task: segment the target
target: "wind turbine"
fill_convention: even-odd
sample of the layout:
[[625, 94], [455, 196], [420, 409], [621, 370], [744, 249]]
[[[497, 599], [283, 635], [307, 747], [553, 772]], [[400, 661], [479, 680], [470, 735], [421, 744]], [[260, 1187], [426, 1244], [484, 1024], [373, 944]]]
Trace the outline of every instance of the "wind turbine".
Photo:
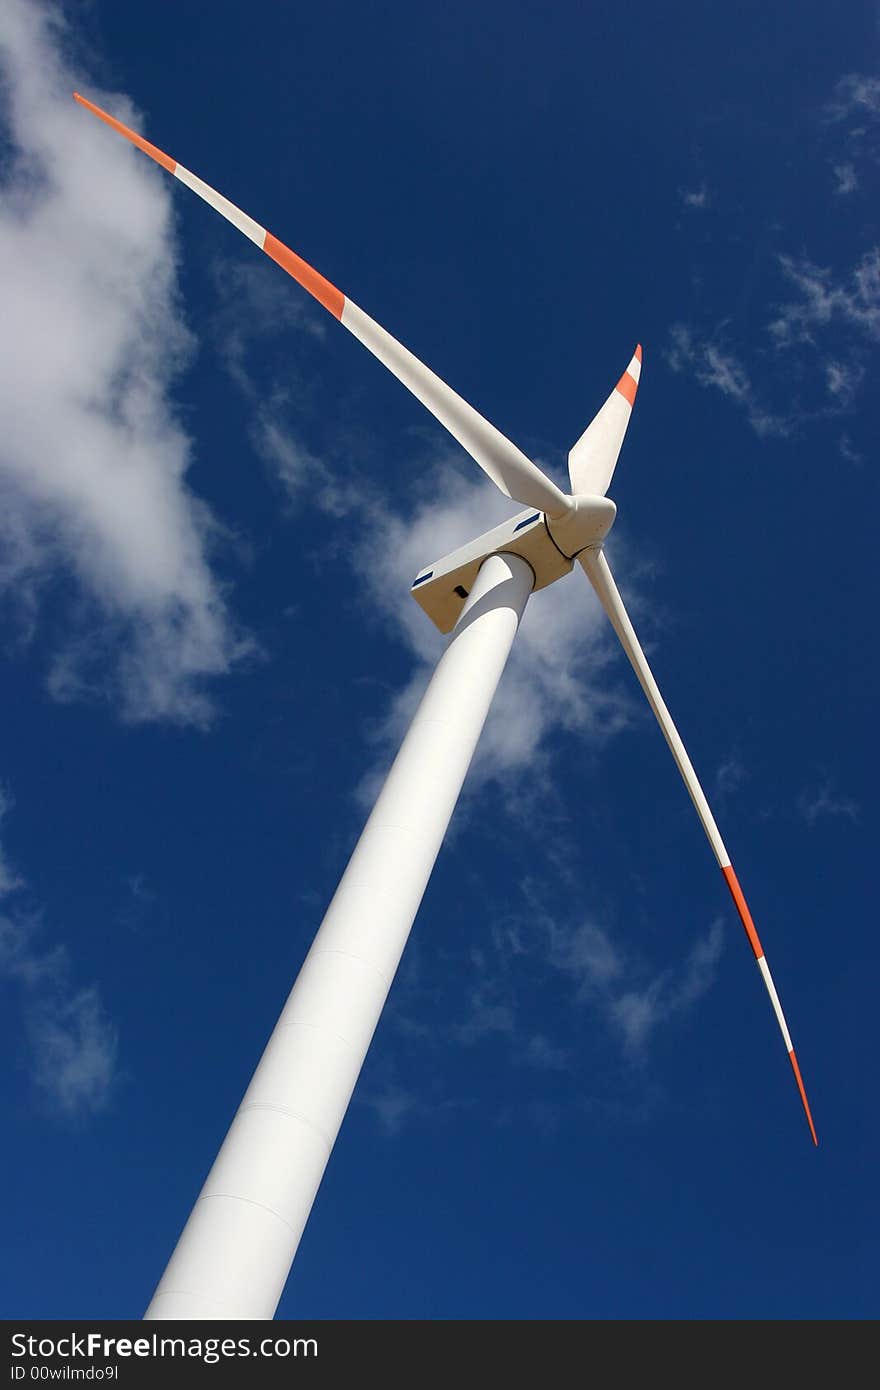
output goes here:
[[602, 549], [617, 512], [607, 495], [635, 399], [643, 360], [640, 346], [603, 406], [568, 455], [572, 495], [566, 495], [512, 443], [369, 316], [282, 242], [191, 172], [94, 104], [75, 93], [74, 98], [190, 188], [283, 268], [377, 357], [450, 432], [505, 495], [525, 505], [525, 511], [422, 569], [413, 582], [413, 595], [441, 631], [452, 633], [204, 1186], [145, 1314], [147, 1319], [272, 1317], [463, 782], [528, 598], [580, 564], [599, 597], [662, 730], [733, 898], [780, 1028], [813, 1141], [818, 1142], [791, 1037], [756, 928], [705, 795], [640, 646]]

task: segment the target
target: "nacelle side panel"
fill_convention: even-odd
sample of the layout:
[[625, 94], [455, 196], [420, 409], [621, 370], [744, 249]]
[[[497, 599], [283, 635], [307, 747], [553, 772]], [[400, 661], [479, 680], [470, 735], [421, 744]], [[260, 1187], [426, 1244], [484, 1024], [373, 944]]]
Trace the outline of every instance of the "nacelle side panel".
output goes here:
[[543, 588], [571, 571], [574, 562], [562, 554], [551, 538], [542, 513], [527, 509], [421, 570], [412, 585], [412, 595], [441, 632], [451, 632], [484, 560], [494, 553], [513, 553], [525, 559], [535, 573], [534, 591]]

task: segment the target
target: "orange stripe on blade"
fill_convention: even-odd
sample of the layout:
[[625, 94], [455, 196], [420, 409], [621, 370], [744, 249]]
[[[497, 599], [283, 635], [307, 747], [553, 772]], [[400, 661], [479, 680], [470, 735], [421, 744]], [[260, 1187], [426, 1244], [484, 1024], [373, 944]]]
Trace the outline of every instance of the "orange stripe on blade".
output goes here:
[[74, 100], [89, 110], [100, 119], [126, 138], [138, 148], [149, 156], [173, 175], [177, 166], [176, 162], [160, 150], [104, 111], [77, 93], [73, 93]]
[[627, 370], [616, 385], [616, 390], [633, 406], [637, 389], [637, 383]]
[[344, 295], [300, 257], [267, 231], [263, 250], [284, 269], [338, 319], [341, 319], [345, 301]]
[[800, 1071], [795, 1054], [793, 1049], [788, 1053], [793, 1070], [810, 1130], [813, 1139], [814, 1145], [818, 1146], [818, 1140]]
[[754, 953], [756, 959], [760, 958], [764, 953], [748, 907], [734, 871], [732, 865], [726, 865], [722, 870]]

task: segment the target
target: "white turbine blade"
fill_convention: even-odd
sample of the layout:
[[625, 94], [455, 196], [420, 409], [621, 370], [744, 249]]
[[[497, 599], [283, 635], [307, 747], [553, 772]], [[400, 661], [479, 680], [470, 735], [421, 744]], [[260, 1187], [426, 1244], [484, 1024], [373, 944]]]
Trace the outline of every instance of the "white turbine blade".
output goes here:
[[228, 200], [167, 155], [95, 105], [74, 92], [74, 99], [135, 145], [202, 198], [275, 261], [368, 348], [452, 434], [503, 493], [513, 499], [557, 518], [566, 514], [571, 506], [566, 495], [535, 466], [518, 448], [394, 338], [306, 262]]
[[719, 831], [691, 762], [646, 660], [604, 555], [600, 548], [582, 551], [578, 557], [604, 608], [630, 661], [672, 753], [725, 878], [744, 928], [771, 1001], [785, 1044], [814, 1144], [818, 1142], [803, 1082], [784, 1015], [754, 923]]
[[609, 487], [631, 415], [641, 372], [642, 348], [637, 345], [633, 356], [623, 376], [569, 454], [569, 474], [573, 493], [605, 496]]

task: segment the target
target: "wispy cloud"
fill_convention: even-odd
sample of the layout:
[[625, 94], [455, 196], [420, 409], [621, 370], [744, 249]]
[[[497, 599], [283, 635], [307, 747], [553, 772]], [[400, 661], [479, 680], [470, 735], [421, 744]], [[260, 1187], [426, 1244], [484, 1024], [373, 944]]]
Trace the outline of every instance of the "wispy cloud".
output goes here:
[[[102, 1004], [97, 986], [76, 987], [70, 954], [64, 946], [45, 947], [41, 944], [42, 930], [39, 915], [14, 906], [14, 897], [24, 889], [23, 881], [12, 872], [0, 848], [0, 977], [18, 986], [26, 1049], [32, 1082], [54, 1113], [69, 1119], [81, 1118], [104, 1109], [112, 1096], [117, 1080], [118, 1035]], [[0, 823], [12, 805], [7, 791], [0, 789]]]
[[[817, 266], [805, 256], [779, 255], [777, 263], [787, 285], [794, 287], [794, 297], [779, 299], [765, 328], [776, 356], [762, 355], [761, 390], [756, 387], [741, 355], [720, 338], [720, 329], [705, 338], [683, 322], [673, 325], [665, 358], [673, 372], [690, 372], [700, 385], [716, 390], [741, 408], [758, 437], [788, 436], [809, 420], [832, 417], [850, 410], [866, 375], [866, 365], [861, 356], [859, 341], [880, 342], [880, 248], [874, 247], [865, 252], [847, 275], [836, 275], [830, 268]], [[792, 352], [801, 353], [801, 373], [812, 359], [820, 375], [808, 407], [799, 401], [793, 389]], [[771, 395], [785, 391], [785, 411], [774, 410], [767, 402]]]
[[684, 206], [696, 210], [701, 210], [708, 206], [710, 200], [709, 189], [704, 181], [697, 189], [680, 188], [679, 195]]
[[786, 277], [796, 287], [796, 299], [780, 306], [777, 317], [770, 322], [769, 331], [778, 346], [783, 348], [795, 343], [816, 344], [818, 332], [833, 325], [854, 329], [875, 341], [880, 340], [880, 248], [872, 247], [864, 253], [847, 277], [836, 277], [830, 268], [817, 266], [806, 257], [780, 256], [780, 265]]
[[[277, 347], [282, 340], [284, 347], [310, 339], [324, 339], [326, 326], [321, 312], [304, 296], [291, 292], [275, 266], [262, 257], [252, 256], [245, 259], [226, 257], [214, 260], [212, 271], [216, 295], [212, 344], [225, 368], [241, 391], [252, 400], [260, 397], [263, 388], [256, 385], [263, 372], [254, 369], [252, 359], [255, 348]], [[288, 390], [292, 389], [289, 372], [287, 382]]]
[[848, 433], [844, 432], [840, 437], [838, 446], [841, 456], [849, 463], [860, 466], [864, 463], [864, 457], [854, 446]]
[[858, 193], [864, 183], [872, 187], [876, 181], [876, 167], [880, 153], [877, 130], [880, 125], [880, 79], [872, 75], [851, 73], [845, 76], [837, 84], [830, 100], [825, 106], [822, 115], [832, 147], [828, 160], [836, 182], [836, 195], [846, 196]]
[[[852, 412], [866, 376], [866, 349], [880, 340], [880, 247], [871, 245], [845, 264], [824, 264], [802, 247], [763, 258], [762, 272], [769, 287], [776, 277], [779, 289], [765, 291], [766, 310], [756, 323], [751, 315], [757, 335], [748, 340], [740, 315], [710, 325], [679, 322], [672, 327], [665, 357], [673, 371], [689, 373], [701, 386], [718, 392], [740, 409], [759, 438], [794, 436], [810, 423]], [[823, 109], [817, 114], [811, 170], [824, 160], [833, 172], [837, 196], [853, 198], [861, 190], [868, 162], [873, 167], [879, 160], [880, 78], [853, 72], [841, 78]], [[776, 242], [786, 234], [781, 224], [773, 230]], [[754, 280], [754, 261], [747, 278]]]
[[672, 325], [669, 346], [664, 354], [668, 364], [675, 373], [690, 371], [700, 385], [717, 390], [743, 409], [750, 425], [760, 437], [788, 435], [792, 429], [792, 421], [790, 417], [772, 412], [766, 405], [754, 385], [747, 369], [740, 356], [711, 337], [701, 339], [694, 330], [682, 323]]
[[64, 971], [55, 978], [53, 991], [30, 1001], [26, 1016], [26, 1025], [32, 1053], [34, 1081], [51, 1105], [68, 1118], [80, 1117], [105, 1109], [114, 1091], [117, 1078], [118, 1035], [115, 1026], [109, 1021], [96, 988], [71, 991]]
[[[61, 576], [74, 580], [65, 638], [56, 638], [49, 687], [57, 699], [109, 698], [127, 720], [159, 719], [204, 724], [212, 717], [209, 680], [225, 673], [247, 648], [226, 609], [222, 586], [211, 571], [210, 557], [224, 540], [223, 528], [185, 483], [192, 447], [175, 414], [170, 389], [195, 347], [178, 306], [175, 246], [169, 188], [150, 163], [73, 104], [70, 93], [76, 85], [95, 90], [72, 73], [64, 56], [65, 30], [58, 9], [26, 0], [6, 0], [0, 11], [0, 67], [4, 96], [0, 117], [5, 148], [0, 215], [0, 260], [6, 267], [0, 359], [0, 534], [4, 550], [0, 581], [14, 588], [21, 621], [32, 634], [40, 620], [42, 587]], [[111, 93], [102, 100], [126, 122], [140, 123], [128, 99]]]
[[[0, 902], [22, 886], [22, 881], [10, 864], [1, 843], [0, 846]], [[12, 799], [9, 791], [0, 784], [0, 825], [12, 807]]]
[[728, 800], [747, 779], [749, 774], [739, 758], [734, 754], [720, 764], [716, 772], [714, 780], [713, 795], [722, 803]]
[[833, 792], [830, 781], [826, 781], [817, 789], [804, 791], [798, 801], [798, 811], [808, 825], [813, 826], [821, 819], [830, 818], [842, 818], [855, 822], [859, 819], [860, 808], [857, 802], [851, 798]]
[[[517, 908], [489, 914], [462, 937], [452, 936], [439, 951], [413, 938], [389, 1005], [389, 1028], [406, 1040], [405, 1048], [378, 1058], [365, 1090], [383, 1126], [392, 1132], [404, 1124], [425, 1121], [446, 1106], [461, 1104], [461, 1094], [451, 1097], [443, 1080], [449, 1068], [436, 1062], [452, 1049], [465, 1049], [477, 1089], [482, 1085], [479, 1058], [492, 1059], [493, 1075], [504, 1067], [505, 1085], [491, 1088], [498, 1098], [495, 1119], [504, 1121], [504, 1094], [513, 1085], [520, 1115], [531, 1114], [532, 1103], [547, 1100], [547, 1088], [553, 1086], [557, 1119], [583, 1103], [612, 1093], [629, 1110], [640, 1111], [653, 1087], [648, 1051], [663, 1031], [680, 1025], [714, 985], [724, 941], [723, 927], [716, 920], [704, 932], [689, 932], [689, 945], [665, 950], [661, 962], [648, 960], [642, 944], [624, 944], [625, 932], [604, 926], [584, 902], [580, 853], [557, 843], [546, 847], [547, 863], [539, 875], [522, 877], [516, 885]], [[584, 1086], [584, 1057], [602, 1056], [601, 1078]], [[430, 1098], [421, 1088], [430, 1077]]]
[[723, 945], [723, 930], [720, 922], [712, 923], [707, 934], [696, 940], [678, 971], [665, 967], [655, 974], [627, 955], [596, 922], [579, 918], [570, 920], [542, 909], [540, 893], [534, 884], [523, 884], [524, 895], [530, 902], [538, 947], [547, 963], [574, 986], [576, 1000], [597, 1004], [620, 1034], [628, 1054], [641, 1052], [657, 1028], [689, 1010], [712, 986]]
[[643, 1049], [658, 1026], [685, 1012], [705, 994], [714, 982], [723, 944], [723, 930], [720, 922], [715, 921], [705, 936], [694, 943], [678, 976], [667, 970], [638, 990], [631, 990], [608, 1000], [609, 1011], [621, 1030], [627, 1049], [633, 1053]]
[[[573, 924], [542, 911], [540, 918], [541, 933], [544, 938], [548, 963], [556, 970], [569, 977], [576, 987], [577, 997], [581, 999], [597, 992], [609, 994], [617, 988], [625, 972], [623, 958], [605, 931], [593, 922], [581, 920]], [[534, 891], [527, 888], [526, 893], [534, 899]]]
[[371, 1110], [376, 1115], [383, 1130], [390, 1136], [398, 1134], [404, 1126], [425, 1113], [425, 1102], [418, 1094], [395, 1083], [387, 1082], [379, 1087], [359, 1087], [355, 1093], [356, 1101]]
[[833, 172], [837, 181], [835, 192], [840, 195], [846, 195], [852, 193], [858, 188], [859, 184], [854, 165], [849, 162], [833, 165]]
[[[587, 1008], [600, 1011], [620, 1039], [628, 1056], [639, 1054], [659, 1027], [684, 1014], [712, 987], [723, 946], [722, 923], [714, 921], [705, 935], [696, 938], [680, 966], [652, 970], [646, 962], [631, 956], [609, 932], [588, 916], [546, 907], [547, 887], [527, 878], [520, 885], [525, 911], [521, 918], [494, 924], [490, 933], [491, 953], [480, 961], [478, 985], [472, 990], [464, 1023], [458, 1020], [448, 1032], [453, 1041], [470, 1046], [499, 1034], [510, 1039], [514, 1061], [544, 1068], [563, 1068], [572, 1052], [564, 1039], [573, 1019]], [[518, 958], [528, 960], [530, 981], [543, 977], [552, 980], [560, 1035], [530, 1034], [518, 1010], [507, 965]], [[575, 885], [557, 857], [556, 874], [566, 886], [565, 899], [575, 898]]]
[[343, 517], [355, 510], [369, 509], [379, 514], [379, 508], [345, 477], [335, 473], [306, 445], [284, 417], [285, 403], [274, 396], [256, 405], [251, 428], [251, 440], [259, 455], [266, 461], [280, 485], [291, 509], [302, 504], [332, 517]]
[[865, 366], [854, 362], [848, 363], [829, 358], [824, 363], [827, 392], [839, 402], [844, 409], [849, 406], [858, 392], [865, 375]]
[[529, 1037], [523, 1050], [523, 1057], [528, 1065], [544, 1070], [565, 1070], [570, 1066], [572, 1055], [570, 1048], [560, 1047], [542, 1033], [535, 1033]]
[[120, 914], [120, 924], [131, 932], [139, 933], [143, 931], [156, 904], [156, 897], [143, 874], [138, 873], [125, 878], [126, 900]]
[[451, 1035], [455, 1041], [465, 1046], [471, 1046], [490, 1037], [500, 1035], [511, 1036], [515, 1030], [515, 1014], [511, 1003], [497, 995], [497, 983], [490, 980], [483, 982], [471, 992], [466, 1008], [465, 1017], [451, 1025]]
[[880, 78], [873, 75], [852, 73], [844, 76], [837, 83], [832, 97], [825, 109], [827, 118], [837, 121], [847, 120], [853, 117], [880, 116]]

